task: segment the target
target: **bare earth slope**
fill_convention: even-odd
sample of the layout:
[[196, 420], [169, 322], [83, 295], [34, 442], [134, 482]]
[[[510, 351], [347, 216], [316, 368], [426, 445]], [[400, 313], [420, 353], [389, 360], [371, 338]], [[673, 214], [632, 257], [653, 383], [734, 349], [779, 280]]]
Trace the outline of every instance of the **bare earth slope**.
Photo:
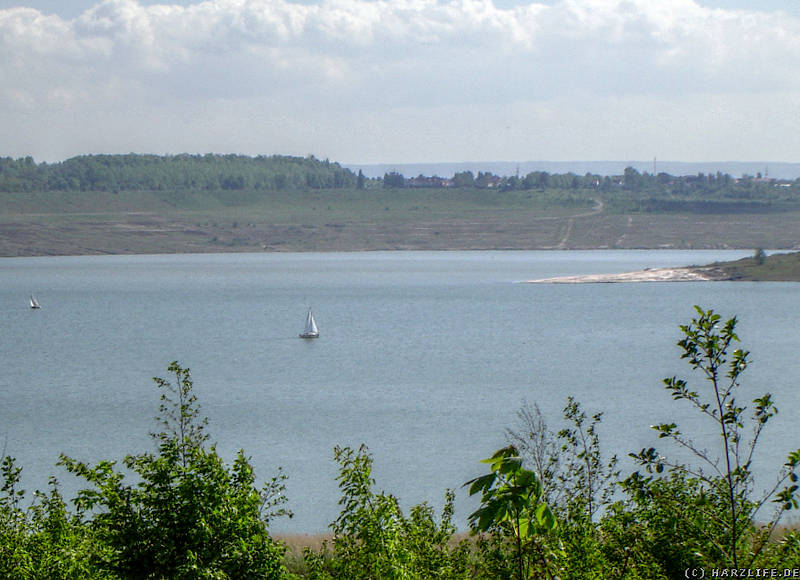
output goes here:
[[415, 250], [696, 249], [770, 248], [791, 249], [800, 248], [800, 205], [753, 213], [617, 212], [592, 193], [577, 198], [560, 196], [559, 192], [488, 191], [452, 188], [439, 190], [385, 189], [278, 192], [215, 198], [206, 192], [144, 192], [14, 193], [0, 194], [0, 256], [229, 252]]

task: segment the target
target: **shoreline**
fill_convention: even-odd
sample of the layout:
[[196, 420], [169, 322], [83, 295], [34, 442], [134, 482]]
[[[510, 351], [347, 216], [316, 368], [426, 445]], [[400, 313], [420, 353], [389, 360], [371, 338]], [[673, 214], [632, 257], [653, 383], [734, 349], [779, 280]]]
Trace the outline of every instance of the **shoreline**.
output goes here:
[[657, 268], [631, 272], [606, 274], [595, 274], [557, 277], [527, 280], [523, 283], [560, 284], [603, 283], [631, 283], [654, 282], [702, 282], [723, 280], [716, 271], [707, 268], [687, 267], [678, 267], [676, 268]]

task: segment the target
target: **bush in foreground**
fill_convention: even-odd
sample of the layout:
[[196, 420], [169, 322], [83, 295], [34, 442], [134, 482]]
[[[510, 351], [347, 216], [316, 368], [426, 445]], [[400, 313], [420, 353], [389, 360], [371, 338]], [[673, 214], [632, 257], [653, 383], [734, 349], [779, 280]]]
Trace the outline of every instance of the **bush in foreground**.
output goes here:
[[79, 492], [76, 504], [81, 513], [95, 512], [89, 527], [102, 549], [94, 551], [94, 564], [103, 572], [127, 578], [279, 578], [285, 575], [282, 559], [285, 548], [268, 536], [269, 517], [287, 513], [277, 507], [284, 501], [281, 476], [260, 490], [255, 487], [255, 475], [242, 450], [229, 470], [212, 446], [206, 444], [205, 419], [200, 420], [189, 372], [173, 362], [168, 369], [175, 377], [174, 384], [162, 379], [154, 379], [163, 391], [160, 420], [165, 430], [152, 435], [158, 446], [158, 452], [124, 457], [123, 466], [139, 476], [136, 484], [126, 483], [126, 476], [115, 468], [115, 462], [103, 461], [93, 467], [62, 455], [61, 463], [72, 473], [86, 480], [92, 487]]

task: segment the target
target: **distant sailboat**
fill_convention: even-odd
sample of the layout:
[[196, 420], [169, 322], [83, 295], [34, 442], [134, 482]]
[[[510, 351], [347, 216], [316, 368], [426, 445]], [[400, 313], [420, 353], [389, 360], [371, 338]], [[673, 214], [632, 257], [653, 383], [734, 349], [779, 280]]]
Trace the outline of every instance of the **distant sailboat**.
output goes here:
[[36, 298], [32, 295], [30, 297], [30, 308], [33, 309], [40, 309], [41, 307]]
[[309, 308], [306, 320], [305, 331], [299, 335], [302, 338], [319, 338], [319, 332], [314, 318], [312, 312], [311, 308]]

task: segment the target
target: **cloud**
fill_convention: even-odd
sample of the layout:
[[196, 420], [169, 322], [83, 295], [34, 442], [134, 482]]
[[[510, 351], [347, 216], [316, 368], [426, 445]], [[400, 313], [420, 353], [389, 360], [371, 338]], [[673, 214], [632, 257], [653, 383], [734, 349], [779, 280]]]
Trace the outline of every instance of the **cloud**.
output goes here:
[[[717, 95], [732, 102], [760, 102], [738, 96], [750, 94], [793, 94], [799, 90], [800, 21], [782, 14], [709, 9], [691, 0], [555, 0], [499, 9], [489, 0], [325, 0], [307, 5], [280, 0], [208, 0], [188, 5], [141, 5], [135, 0], [105, 0], [71, 21], [23, 7], [0, 11], [0, 116], [9, 132], [28, 127], [31, 147], [45, 138], [46, 130], [66, 132], [84, 127], [102, 130], [95, 120], [103, 118], [109, 141], [124, 149], [126, 141], [154, 152], [156, 142], [148, 146], [147, 131], [187, 151], [196, 143], [230, 142], [233, 138], [217, 120], [224, 118], [229, 126], [248, 127], [246, 115], [263, 122], [264, 140], [251, 139], [253, 147], [280, 146], [280, 139], [312, 147], [325, 130], [304, 126], [303, 119], [312, 119], [330, 132], [365, 134], [379, 125], [400, 126], [405, 122], [424, 122], [447, 136], [446, 128], [431, 119], [447, 119], [469, 133], [470, 124], [458, 119], [459, 110], [508, 124], [507, 111], [524, 111], [530, 123], [552, 109], [565, 126], [586, 118], [573, 108], [612, 102], [699, 103]], [[299, 133], [280, 135], [280, 126]], [[428, 142], [439, 144], [440, 139], [431, 133]], [[178, 134], [163, 134], [166, 126]]]

